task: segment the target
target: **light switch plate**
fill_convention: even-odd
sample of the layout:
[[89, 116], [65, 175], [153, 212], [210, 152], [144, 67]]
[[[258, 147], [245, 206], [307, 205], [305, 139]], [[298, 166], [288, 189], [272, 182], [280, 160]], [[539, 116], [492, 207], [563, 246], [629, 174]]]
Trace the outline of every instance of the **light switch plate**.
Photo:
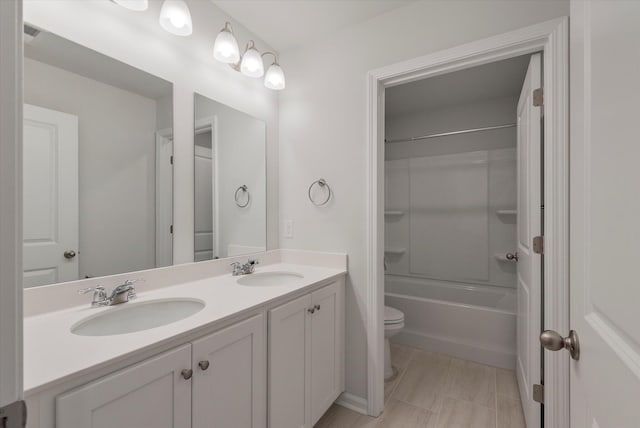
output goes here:
[[284, 237], [290, 239], [294, 237], [294, 221], [292, 220], [286, 220], [285, 223], [284, 233]]

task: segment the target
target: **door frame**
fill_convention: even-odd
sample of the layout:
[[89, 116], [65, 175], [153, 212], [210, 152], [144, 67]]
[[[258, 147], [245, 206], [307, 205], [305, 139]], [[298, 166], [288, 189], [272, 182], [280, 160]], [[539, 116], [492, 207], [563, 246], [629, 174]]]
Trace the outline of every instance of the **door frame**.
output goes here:
[[23, 337], [22, 243], [23, 236], [22, 221], [22, 179], [23, 89], [23, 33], [22, 0], [7, 2], [0, 2], [0, 66], [3, 70], [0, 74], [0, 202], [0, 271], [0, 351], [0, 408], [22, 399], [23, 395]]
[[[210, 116], [195, 120], [194, 136], [202, 133], [211, 132], [212, 174], [212, 190], [213, 194], [212, 201], [212, 210], [213, 222], [212, 226], [214, 239], [212, 243], [213, 257], [220, 253], [219, 220], [219, 179], [218, 132], [218, 115]], [[195, 200], [194, 202], [194, 235], [195, 233]], [[194, 177], [195, 175], [195, 153], [194, 155]], [[195, 256], [195, 243], [194, 245], [194, 258]], [[195, 181], [194, 188], [195, 190]]]
[[[544, 328], [559, 331], [569, 331], [569, 259], [568, 223], [569, 195], [568, 190], [569, 168], [568, 148], [569, 144], [569, 84], [568, 17], [562, 17], [469, 43], [370, 71], [367, 76], [368, 91], [367, 104], [368, 159], [367, 184], [367, 283], [372, 285], [367, 290], [366, 303], [367, 313], [368, 385], [367, 410], [370, 415], [378, 416], [384, 408], [384, 281], [383, 262], [384, 240], [384, 90], [389, 87], [531, 53], [543, 51], [544, 107], [544, 205], [545, 245], [543, 259], [545, 268], [543, 276], [544, 289]], [[544, 425], [551, 428], [569, 427], [569, 360], [564, 354], [544, 352], [545, 403]]]
[[[156, 240], [155, 249], [156, 267], [161, 267], [173, 265], [173, 231], [174, 205], [173, 201], [174, 197], [173, 160], [174, 153], [173, 128], [165, 128], [156, 131], [155, 136], [155, 171], [155, 178]], [[162, 186], [168, 177], [171, 184], [171, 193], [168, 198]]]

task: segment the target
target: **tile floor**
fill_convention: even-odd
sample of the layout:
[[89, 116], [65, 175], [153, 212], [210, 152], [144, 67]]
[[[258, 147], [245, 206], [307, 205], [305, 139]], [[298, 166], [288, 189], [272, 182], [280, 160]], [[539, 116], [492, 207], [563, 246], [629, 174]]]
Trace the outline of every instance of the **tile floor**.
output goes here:
[[363, 415], [334, 404], [313, 428], [423, 428], [525, 428], [520, 398], [515, 376], [515, 372], [399, 345], [392, 345], [392, 364], [398, 371], [398, 375], [393, 379], [385, 383], [385, 411], [378, 419]]

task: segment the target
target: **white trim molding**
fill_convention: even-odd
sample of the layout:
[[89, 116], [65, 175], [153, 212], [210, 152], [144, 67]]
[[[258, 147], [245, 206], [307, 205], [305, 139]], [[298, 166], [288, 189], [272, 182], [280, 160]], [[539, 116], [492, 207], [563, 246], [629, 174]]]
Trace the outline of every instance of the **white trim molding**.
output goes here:
[[22, 0], [14, 1], [0, 1], [0, 351], [0, 408], [22, 398], [23, 394], [22, 385], [22, 296], [22, 177], [23, 89], [23, 37]]
[[[367, 296], [368, 395], [368, 415], [378, 416], [384, 408], [384, 380], [383, 369], [384, 321], [383, 317], [384, 297], [383, 251], [384, 245], [383, 209], [384, 199], [384, 88], [536, 52], [543, 51], [544, 69], [544, 164], [544, 205], [545, 243], [544, 266], [544, 328], [559, 331], [569, 331], [568, 236], [568, 65], [568, 18], [563, 17], [473, 42], [374, 70], [368, 72], [368, 150], [367, 281], [370, 285]], [[569, 363], [563, 354], [544, 352], [545, 378], [545, 426], [552, 428], [569, 427]]]

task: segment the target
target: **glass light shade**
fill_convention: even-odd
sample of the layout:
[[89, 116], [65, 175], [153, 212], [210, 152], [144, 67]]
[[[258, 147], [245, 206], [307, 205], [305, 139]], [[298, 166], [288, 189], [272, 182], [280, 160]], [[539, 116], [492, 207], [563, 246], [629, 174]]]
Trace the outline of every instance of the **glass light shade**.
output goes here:
[[266, 73], [264, 83], [267, 88], [274, 90], [281, 90], [285, 88], [285, 78], [284, 73], [281, 67], [277, 63], [273, 63], [268, 69]]
[[193, 26], [190, 12], [186, 3], [182, 0], [164, 0], [164, 2], [161, 9], [159, 21], [162, 28], [172, 34], [180, 36], [188, 36], [192, 34]]
[[242, 74], [250, 77], [254, 77], [258, 78], [264, 76], [264, 67], [263, 63], [262, 58], [258, 50], [252, 47], [247, 49], [242, 58], [241, 66], [241, 70]]
[[111, 0], [115, 3], [127, 9], [135, 11], [144, 11], [148, 9], [148, 0]]
[[233, 34], [225, 28], [217, 35], [214, 45], [214, 58], [219, 61], [230, 64], [236, 64], [240, 59], [238, 44]]

